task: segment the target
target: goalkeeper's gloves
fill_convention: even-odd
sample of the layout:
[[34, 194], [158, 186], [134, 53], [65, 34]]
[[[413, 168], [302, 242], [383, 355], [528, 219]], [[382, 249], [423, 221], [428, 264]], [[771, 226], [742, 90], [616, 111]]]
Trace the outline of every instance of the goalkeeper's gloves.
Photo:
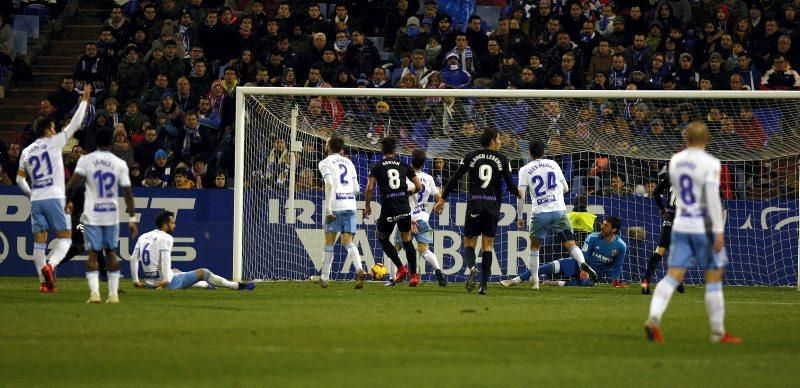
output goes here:
[[618, 288], [629, 288], [629, 285], [620, 281], [621, 280], [615, 279], [612, 282], [613, 287]]

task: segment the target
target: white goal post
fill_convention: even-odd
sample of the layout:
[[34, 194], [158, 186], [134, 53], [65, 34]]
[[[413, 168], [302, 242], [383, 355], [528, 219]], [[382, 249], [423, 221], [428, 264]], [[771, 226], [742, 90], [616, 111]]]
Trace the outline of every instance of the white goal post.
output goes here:
[[[552, 154], [570, 165], [571, 204], [578, 195], [588, 200], [588, 212], [621, 216], [623, 224], [620, 234], [629, 244], [624, 273], [627, 280], [636, 281], [659, 236], [658, 210], [649, 195], [656, 169], [680, 147], [680, 130], [686, 121], [700, 118], [712, 124], [712, 137], [724, 138], [709, 149], [726, 164], [726, 242], [732, 257], [726, 276], [728, 284], [800, 286], [800, 200], [798, 160], [800, 152], [800, 93], [792, 91], [659, 91], [535, 90], [302, 88], [238, 87], [236, 93], [233, 280], [302, 280], [317, 270], [321, 255], [320, 192], [312, 175], [323, 152], [317, 146], [333, 133], [343, 136], [363, 181], [379, 147], [376, 140], [387, 133], [401, 138], [401, 154], [407, 155], [412, 148], [424, 148], [429, 156], [444, 159], [443, 177], [454, 169], [460, 156], [476, 147], [471, 131], [490, 125], [505, 135], [502, 153], [523, 163], [530, 140], [547, 140]], [[435, 253], [454, 281], [462, 279], [459, 230], [463, 224], [463, 204], [466, 194], [454, 195], [448, 211], [434, 224], [436, 233]], [[526, 233], [508, 228], [508, 237], [496, 244], [493, 280], [517, 273], [525, 268], [518, 249]], [[365, 263], [347, 263], [337, 255], [335, 271], [341, 270], [340, 279], [351, 278], [352, 266], [381, 261], [373, 235], [374, 223], [367, 220], [358, 229], [367, 229], [359, 244]], [[752, 138], [740, 133], [755, 126], [766, 135], [761, 147], [751, 147]], [[374, 104], [383, 101], [391, 112], [375, 111]], [[663, 137], [655, 127], [669, 127]], [[699, 280], [699, 275], [690, 271], [689, 279]], [[562, 253], [556, 248], [553, 257]]]

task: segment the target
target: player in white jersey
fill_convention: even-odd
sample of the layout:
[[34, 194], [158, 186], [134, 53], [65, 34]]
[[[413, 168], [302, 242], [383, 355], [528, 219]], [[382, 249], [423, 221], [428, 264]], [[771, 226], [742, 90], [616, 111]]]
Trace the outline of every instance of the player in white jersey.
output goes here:
[[711, 332], [710, 340], [714, 343], [740, 343], [741, 339], [726, 332], [724, 328], [724, 300], [722, 290], [723, 271], [727, 258], [724, 248], [724, 223], [719, 192], [721, 166], [720, 161], [704, 150], [709, 140], [708, 127], [701, 121], [694, 121], [688, 125], [684, 133], [689, 148], [674, 155], [669, 164], [670, 183], [676, 192], [676, 213], [673, 225], [667, 275], [656, 285], [650, 305], [649, 317], [645, 323], [645, 330], [649, 341], [664, 342], [660, 329], [660, 321], [674, 291], [683, 279], [688, 267], [698, 265], [705, 270], [705, 301]]
[[[546, 147], [542, 141], [535, 141], [530, 143], [529, 152], [533, 160], [519, 170], [518, 184], [520, 195], [517, 204], [518, 219], [517, 224], [520, 229], [524, 228], [525, 191], [529, 188], [532, 205], [530, 225], [529, 229], [530, 237], [529, 267], [533, 274], [538, 273], [539, 265], [539, 251], [542, 241], [547, 235], [549, 228], [559, 236], [564, 247], [569, 251], [572, 258], [579, 264], [579, 268], [587, 273], [593, 282], [597, 282], [598, 278], [596, 273], [586, 262], [582, 251], [576, 244], [571, 224], [567, 215], [563, 194], [569, 190], [566, 180], [560, 167], [555, 161], [544, 158]], [[531, 281], [533, 289], [538, 289], [538, 276], [532, 276]]]
[[131, 239], [135, 238], [138, 230], [136, 222], [134, 205], [128, 167], [124, 161], [110, 152], [113, 142], [113, 132], [110, 128], [97, 131], [95, 141], [97, 150], [80, 158], [68, 184], [69, 200], [67, 207], [69, 209], [77, 187], [85, 180], [84, 208], [83, 212], [84, 224], [84, 234], [88, 255], [86, 276], [90, 291], [89, 303], [100, 303], [98, 263], [97, 258], [98, 252], [103, 250], [106, 258], [108, 274], [108, 296], [107, 303], [118, 303], [118, 288], [120, 275], [119, 264], [115, 251], [119, 238], [119, 220], [117, 201], [120, 186], [124, 195], [127, 211], [130, 216], [129, 226]]
[[344, 139], [337, 137], [333, 137], [328, 140], [325, 148], [328, 156], [318, 164], [319, 170], [324, 180], [326, 197], [323, 204], [325, 217], [325, 242], [322, 266], [320, 275], [311, 276], [310, 280], [324, 288], [327, 288], [334, 256], [334, 245], [338, 233], [341, 233], [341, 243], [347, 251], [347, 256], [356, 268], [356, 289], [361, 289], [367, 274], [362, 267], [360, 254], [356, 245], [352, 242], [352, 238], [356, 231], [356, 196], [360, 191], [355, 167], [350, 159], [342, 155], [344, 147]]
[[[34, 239], [34, 263], [41, 282], [40, 292], [55, 292], [55, 268], [64, 258], [71, 245], [71, 219], [65, 212], [65, 198], [64, 169], [62, 150], [68, 141], [81, 126], [86, 114], [91, 86], [84, 94], [72, 119], [62, 132], [57, 133], [54, 120], [50, 118], [39, 118], [34, 124], [34, 129], [37, 139], [22, 151], [16, 182], [23, 192], [31, 198], [31, 222]], [[57, 242], [51, 253], [47, 264], [45, 264], [45, 252], [49, 231], [55, 231]], [[31, 186], [28, 185], [26, 177], [31, 177]]]
[[[255, 284], [229, 281], [213, 273], [206, 268], [202, 268], [187, 272], [181, 272], [171, 267], [171, 253], [174, 242], [173, 235], [176, 225], [176, 221], [173, 212], [164, 210], [155, 217], [155, 223], [157, 228], [140, 236], [137, 241], [130, 262], [131, 274], [135, 288], [185, 289], [206, 281], [212, 286], [238, 290], [251, 290], [255, 289]], [[143, 264], [144, 282], [140, 282], [139, 275], [139, 262]]]
[[[426, 158], [426, 152], [422, 149], [414, 149], [412, 152], [411, 165], [414, 170], [422, 185], [421, 190], [408, 198], [411, 206], [411, 231], [412, 237], [417, 243], [417, 251], [424, 260], [434, 268], [437, 279], [438, 285], [442, 287], [447, 286], [447, 281], [441, 269], [438, 259], [435, 255], [429, 248], [430, 244], [433, 244], [433, 230], [429, 224], [430, 212], [426, 209], [429, 198], [433, 196], [434, 202], [438, 202], [441, 197], [434, 178], [430, 175], [422, 171]], [[395, 227], [395, 245], [396, 249], [401, 250], [403, 246], [400, 233]], [[390, 279], [387, 285], [394, 285], [393, 279]], [[410, 180], [406, 181], [407, 186], [413, 185]]]

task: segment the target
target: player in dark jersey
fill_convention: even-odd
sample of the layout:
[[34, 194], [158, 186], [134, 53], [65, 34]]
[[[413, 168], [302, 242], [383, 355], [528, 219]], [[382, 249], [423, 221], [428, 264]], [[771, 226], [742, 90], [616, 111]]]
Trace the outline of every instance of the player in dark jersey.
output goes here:
[[[384, 252], [392, 261], [398, 269], [395, 278], [390, 284], [397, 284], [410, 274], [409, 286], [416, 287], [420, 281], [417, 272], [417, 263], [416, 250], [412, 244], [411, 227], [411, 211], [408, 196], [420, 190], [422, 185], [411, 167], [399, 160], [396, 156], [397, 140], [392, 137], [385, 137], [381, 142], [383, 157], [370, 171], [367, 184], [364, 210], [363, 214], [365, 219], [372, 213], [370, 204], [377, 184], [381, 195], [381, 212], [377, 222], [377, 238]], [[396, 224], [400, 233], [408, 264], [408, 268], [402, 264], [397, 251], [389, 238]], [[407, 180], [413, 182], [413, 187], [409, 187]]]
[[[658, 246], [648, 261], [646, 271], [644, 276], [641, 280], [641, 294], [650, 294], [650, 281], [671, 242], [672, 224], [675, 217], [675, 207], [676, 199], [669, 180], [669, 175], [666, 167], [658, 174], [662, 177], [654, 190], [652, 196], [660, 210], [662, 222], [661, 231]], [[686, 290], [682, 281], [675, 290], [682, 294]], [[666, 205], [662, 196], [666, 196]]]
[[487, 291], [487, 285], [491, 270], [492, 262], [493, 243], [497, 228], [502, 198], [502, 181], [505, 181], [506, 189], [519, 199], [520, 195], [517, 185], [513, 182], [510, 164], [507, 158], [498, 151], [501, 145], [498, 132], [493, 129], [484, 129], [480, 137], [480, 142], [483, 148], [466, 154], [460, 163], [459, 167], [443, 189], [440, 199], [434, 207], [434, 211], [440, 214], [444, 206], [448, 194], [454, 190], [459, 180], [464, 174], [469, 173], [469, 192], [467, 210], [464, 231], [464, 254], [469, 270], [466, 286], [467, 291], [471, 292], [475, 287], [475, 279], [477, 274], [475, 249], [478, 237], [482, 235], [482, 277], [478, 294], [485, 295]]

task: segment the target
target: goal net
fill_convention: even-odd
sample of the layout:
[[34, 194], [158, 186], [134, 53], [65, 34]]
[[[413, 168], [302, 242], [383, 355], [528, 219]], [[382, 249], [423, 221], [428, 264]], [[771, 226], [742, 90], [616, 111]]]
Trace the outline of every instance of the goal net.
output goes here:
[[[708, 150], [723, 161], [721, 192], [726, 213], [726, 245], [729, 257], [725, 283], [739, 285], [797, 285], [798, 274], [798, 152], [800, 144], [800, 94], [789, 92], [701, 92], [462, 90], [290, 88], [238, 88], [237, 99], [234, 278], [300, 281], [320, 270], [323, 252], [323, 182], [316, 165], [324, 158], [324, 141], [334, 134], [345, 138], [346, 151], [357, 168], [360, 186], [358, 228], [354, 241], [361, 253], [363, 263], [346, 262], [346, 250], [336, 245], [332, 279], [352, 279], [356, 265], [370, 267], [376, 262], [388, 263], [376, 239], [375, 223], [381, 207], [375, 202], [371, 218], [362, 220], [363, 196], [370, 167], [381, 158], [379, 140], [385, 136], [396, 136], [403, 159], [415, 148], [425, 149], [429, 158], [424, 168], [441, 186], [447, 182], [465, 153], [479, 148], [478, 136], [482, 128], [495, 128], [501, 133], [502, 151], [511, 161], [516, 181], [516, 171], [529, 161], [528, 145], [537, 139], [548, 143], [548, 156], [560, 163], [570, 187], [566, 206], [598, 215], [598, 225], [604, 215], [620, 216], [623, 224], [619, 234], [628, 244], [622, 278], [638, 282], [659, 240], [661, 220], [652, 192], [669, 157], [684, 147], [682, 131], [690, 121], [705, 120], [712, 134]], [[466, 268], [462, 255], [464, 215], [467, 201], [465, 177], [441, 216], [430, 217], [435, 236], [432, 248], [450, 281], [464, 281]], [[501, 210], [492, 279], [499, 280], [526, 270], [528, 231], [516, 229], [515, 199], [506, 194]], [[550, 237], [541, 249], [543, 262], [570, 256]], [[420, 256], [418, 260], [422, 281], [434, 281], [432, 270]], [[702, 273], [692, 269], [686, 278], [689, 283], [702, 283]], [[666, 265], [663, 261], [654, 279], [662, 277]], [[576, 233], [582, 240], [590, 230]]]

